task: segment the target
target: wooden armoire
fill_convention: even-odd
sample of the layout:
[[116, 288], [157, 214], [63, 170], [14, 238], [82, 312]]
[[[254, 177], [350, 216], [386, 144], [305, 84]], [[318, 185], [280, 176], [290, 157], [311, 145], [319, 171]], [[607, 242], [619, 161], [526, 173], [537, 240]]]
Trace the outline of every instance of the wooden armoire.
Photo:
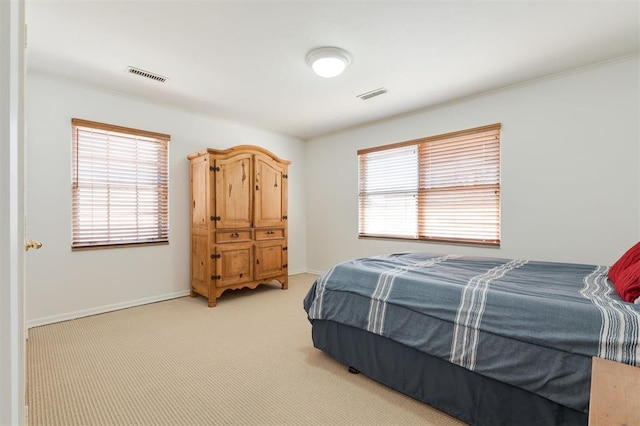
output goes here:
[[287, 224], [288, 184], [288, 166], [291, 162], [280, 158], [263, 148], [251, 145], [240, 145], [225, 150], [205, 149], [189, 155], [190, 165], [191, 241], [191, 297], [201, 295], [208, 298], [208, 306], [215, 307], [217, 298], [228, 289], [255, 288], [259, 285], [277, 280], [283, 289], [288, 289], [287, 256], [288, 228]]

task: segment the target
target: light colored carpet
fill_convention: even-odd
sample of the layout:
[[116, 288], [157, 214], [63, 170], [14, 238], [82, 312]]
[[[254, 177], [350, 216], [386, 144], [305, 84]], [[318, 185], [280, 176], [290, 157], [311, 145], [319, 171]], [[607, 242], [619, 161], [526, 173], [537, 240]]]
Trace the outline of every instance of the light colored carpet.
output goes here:
[[30, 425], [416, 425], [454, 426], [462, 423], [428, 406], [381, 385], [362, 375], [351, 375], [344, 366], [312, 346], [310, 328], [301, 301], [316, 276], [303, 274], [290, 277], [289, 290], [283, 291], [275, 284], [225, 293], [214, 308], [208, 308], [204, 298], [182, 298], [30, 329], [27, 346], [28, 380], [28, 416]]

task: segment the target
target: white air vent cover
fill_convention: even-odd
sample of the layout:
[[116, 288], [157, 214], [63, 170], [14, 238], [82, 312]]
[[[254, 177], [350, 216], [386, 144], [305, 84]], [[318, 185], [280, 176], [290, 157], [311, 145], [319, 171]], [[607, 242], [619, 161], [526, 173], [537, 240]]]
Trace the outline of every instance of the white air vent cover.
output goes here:
[[382, 87], [359, 95], [357, 95], [357, 97], [363, 100], [367, 100], [374, 97], [387, 93], [388, 93], [388, 89]]
[[128, 68], [128, 72], [136, 75], [154, 80], [160, 82], [164, 82], [168, 79], [166, 77], [147, 71], [138, 68], [132, 67], [131, 66]]

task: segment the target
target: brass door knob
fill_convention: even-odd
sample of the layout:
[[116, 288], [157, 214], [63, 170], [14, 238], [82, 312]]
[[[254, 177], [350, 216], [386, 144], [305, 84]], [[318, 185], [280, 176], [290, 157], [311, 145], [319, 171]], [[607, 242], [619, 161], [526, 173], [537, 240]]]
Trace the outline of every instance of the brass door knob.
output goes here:
[[32, 240], [27, 240], [25, 244], [25, 250], [27, 251], [30, 249], [39, 249], [42, 247], [42, 243], [38, 241]]

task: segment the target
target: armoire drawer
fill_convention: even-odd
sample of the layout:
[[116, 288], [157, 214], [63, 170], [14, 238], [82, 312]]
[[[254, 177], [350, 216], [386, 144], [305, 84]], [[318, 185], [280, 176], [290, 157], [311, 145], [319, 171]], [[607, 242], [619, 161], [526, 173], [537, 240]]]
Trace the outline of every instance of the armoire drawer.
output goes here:
[[272, 229], [255, 229], [255, 237], [256, 241], [264, 240], [281, 239], [285, 238], [285, 233], [283, 228], [276, 228]]
[[252, 241], [252, 230], [236, 230], [222, 231], [218, 230], [216, 233], [216, 243], [226, 243], [245, 242]]

